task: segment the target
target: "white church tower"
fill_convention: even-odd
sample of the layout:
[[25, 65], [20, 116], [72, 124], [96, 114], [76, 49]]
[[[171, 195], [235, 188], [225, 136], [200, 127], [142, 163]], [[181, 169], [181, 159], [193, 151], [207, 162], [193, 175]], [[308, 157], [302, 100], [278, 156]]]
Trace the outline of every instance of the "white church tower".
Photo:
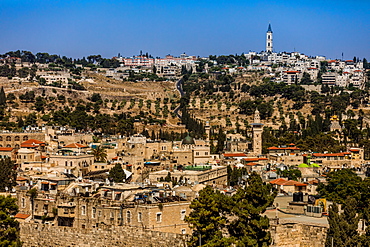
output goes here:
[[271, 24], [269, 24], [268, 29], [266, 35], [266, 52], [272, 52], [273, 50], [273, 34], [271, 26]]

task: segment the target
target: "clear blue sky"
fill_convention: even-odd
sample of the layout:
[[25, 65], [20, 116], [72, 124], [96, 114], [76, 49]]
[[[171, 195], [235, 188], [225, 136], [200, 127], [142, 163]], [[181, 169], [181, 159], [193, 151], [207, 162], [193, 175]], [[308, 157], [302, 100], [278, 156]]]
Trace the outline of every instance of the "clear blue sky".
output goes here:
[[141, 51], [162, 57], [168, 54], [178, 55], [184, 52], [190, 55], [202, 56], [240, 53], [252, 51], [261, 51], [265, 49], [265, 33], [270, 21], [274, 34], [274, 51], [299, 51], [308, 55], [325, 55], [329, 58], [340, 58], [343, 51], [344, 58], [365, 57], [370, 61], [370, 1], [366, 0], [349, 1], [313, 0], [278, 1], [268, 0], [241, 0], [237, 1], [227, 0], [174, 0], [170, 1], [160, 0], [145, 1], [135, 0], [129, 1], [119, 0], [85, 0], [81, 1], [63, 0], [1, 0], [0, 11], [0, 54], [12, 50], [29, 50], [34, 53], [41, 52], [64, 55], [75, 58], [95, 54], [100, 54], [105, 57], [111, 57], [120, 53], [124, 56], [133, 56]]

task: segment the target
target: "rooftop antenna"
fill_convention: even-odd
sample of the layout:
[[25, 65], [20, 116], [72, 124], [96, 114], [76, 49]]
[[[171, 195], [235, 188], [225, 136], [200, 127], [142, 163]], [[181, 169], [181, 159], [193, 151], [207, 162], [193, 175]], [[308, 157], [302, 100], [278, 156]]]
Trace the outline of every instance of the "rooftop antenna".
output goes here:
[[342, 51], [342, 62], [343, 60], [343, 55], [344, 55]]

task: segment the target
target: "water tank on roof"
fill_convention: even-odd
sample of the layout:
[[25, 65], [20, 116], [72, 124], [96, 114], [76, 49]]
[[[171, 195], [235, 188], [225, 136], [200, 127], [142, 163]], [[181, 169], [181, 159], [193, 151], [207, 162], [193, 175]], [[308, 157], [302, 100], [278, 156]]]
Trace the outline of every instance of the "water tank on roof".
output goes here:
[[296, 202], [303, 202], [303, 193], [301, 192], [295, 192], [297, 193], [293, 193], [293, 201]]

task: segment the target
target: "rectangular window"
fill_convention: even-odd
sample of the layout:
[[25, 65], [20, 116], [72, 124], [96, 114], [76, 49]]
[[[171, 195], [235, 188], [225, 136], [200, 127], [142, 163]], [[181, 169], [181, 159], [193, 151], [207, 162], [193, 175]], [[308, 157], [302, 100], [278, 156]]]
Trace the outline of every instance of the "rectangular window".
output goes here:
[[180, 215], [180, 219], [183, 220], [185, 219], [186, 214], [186, 210], [181, 210]]
[[142, 222], [142, 214], [140, 211], [138, 214], [138, 222]]
[[159, 222], [157, 223], [162, 222], [162, 213], [157, 213], [156, 216], [156, 221]]

